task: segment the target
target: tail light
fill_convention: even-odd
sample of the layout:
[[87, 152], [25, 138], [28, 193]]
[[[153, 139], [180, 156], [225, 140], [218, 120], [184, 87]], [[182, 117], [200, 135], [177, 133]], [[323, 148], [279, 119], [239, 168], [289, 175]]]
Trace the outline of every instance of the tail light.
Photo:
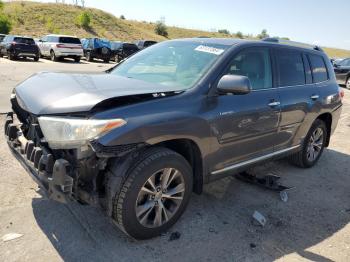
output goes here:
[[65, 45], [63, 44], [57, 44], [56, 47], [59, 48], [65, 48]]
[[339, 95], [341, 100], [344, 98], [345, 94], [344, 90], [341, 88], [339, 88]]
[[17, 44], [17, 43], [13, 41], [14, 42], [11, 42], [12, 47], [13, 46]]

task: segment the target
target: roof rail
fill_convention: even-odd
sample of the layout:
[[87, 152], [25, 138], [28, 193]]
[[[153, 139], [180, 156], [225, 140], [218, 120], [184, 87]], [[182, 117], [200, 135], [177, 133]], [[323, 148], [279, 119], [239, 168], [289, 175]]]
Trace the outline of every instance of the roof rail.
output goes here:
[[307, 48], [323, 52], [323, 49], [320, 47], [316, 45], [312, 45], [304, 43], [287, 40], [279, 38], [275, 38], [270, 37], [262, 39], [262, 41], [283, 44], [291, 46], [301, 47], [303, 48]]

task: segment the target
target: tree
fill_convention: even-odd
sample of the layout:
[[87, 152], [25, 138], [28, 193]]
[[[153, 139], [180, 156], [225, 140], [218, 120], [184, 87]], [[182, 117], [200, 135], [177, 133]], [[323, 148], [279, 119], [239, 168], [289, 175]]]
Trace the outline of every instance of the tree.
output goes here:
[[120, 19], [125, 20], [125, 16], [123, 14], [122, 16], [121, 14]]
[[156, 34], [166, 37], [168, 36], [168, 33], [166, 25], [163, 22], [159, 21], [156, 24], [155, 29], [154, 29]]
[[89, 12], [85, 11], [83, 11], [83, 12], [79, 14], [76, 18], [76, 24], [81, 27], [85, 29], [88, 29], [90, 26], [91, 20], [91, 16]]
[[[0, 33], [4, 34], [8, 34], [11, 30], [12, 29], [12, 25], [10, 19], [5, 15], [1, 13], [0, 14]], [[0, 12], [3, 9], [4, 5], [2, 1], [0, 0]]]
[[243, 39], [243, 33], [239, 31], [236, 33], [236, 37], [241, 38], [239, 39]]
[[267, 34], [267, 30], [265, 29], [263, 29], [261, 33], [257, 36], [260, 40], [261, 39], [269, 37], [269, 34]]
[[12, 25], [9, 18], [6, 16], [2, 14], [0, 14], [0, 33], [4, 34], [8, 34], [11, 30], [12, 29]]
[[220, 29], [219, 28], [218, 33], [226, 34], [230, 34], [230, 32], [226, 29]]

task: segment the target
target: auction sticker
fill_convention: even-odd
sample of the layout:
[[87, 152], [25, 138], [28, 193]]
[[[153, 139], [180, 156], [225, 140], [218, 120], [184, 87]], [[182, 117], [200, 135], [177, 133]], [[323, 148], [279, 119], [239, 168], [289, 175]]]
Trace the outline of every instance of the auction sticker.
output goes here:
[[220, 49], [208, 46], [200, 45], [194, 49], [197, 51], [204, 52], [213, 54], [218, 55], [222, 54], [224, 51], [224, 49]]

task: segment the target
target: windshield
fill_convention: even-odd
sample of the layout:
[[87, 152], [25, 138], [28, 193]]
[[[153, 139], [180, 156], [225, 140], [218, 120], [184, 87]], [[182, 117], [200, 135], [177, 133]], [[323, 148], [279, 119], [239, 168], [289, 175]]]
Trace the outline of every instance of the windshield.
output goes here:
[[125, 61], [115, 68], [111, 73], [122, 76], [159, 84], [167, 86], [180, 88], [185, 90], [192, 87], [207, 71], [211, 66], [222, 54], [228, 47], [227, 45], [209, 44], [203, 44], [196, 42], [174, 41], [168, 41], [150, 47], [136, 54]]

